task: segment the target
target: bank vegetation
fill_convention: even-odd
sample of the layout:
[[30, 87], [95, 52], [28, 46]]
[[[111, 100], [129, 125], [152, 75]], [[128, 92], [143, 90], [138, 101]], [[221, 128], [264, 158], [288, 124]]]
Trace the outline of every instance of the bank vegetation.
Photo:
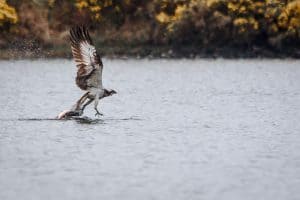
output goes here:
[[70, 52], [68, 38], [68, 30], [75, 25], [86, 25], [90, 28], [92, 35], [100, 49], [102, 54], [109, 56], [125, 57], [129, 56], [142, 57], [263, 57], [300, 57], [300, 0], [21, 0], [0, 0], [0, 58], [29, 57], [70, 57]]

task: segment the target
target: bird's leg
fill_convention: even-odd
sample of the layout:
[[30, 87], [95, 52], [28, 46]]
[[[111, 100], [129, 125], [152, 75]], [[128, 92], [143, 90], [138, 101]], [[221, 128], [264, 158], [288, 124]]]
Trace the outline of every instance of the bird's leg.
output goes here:
[[103, 116], [103, 114], [99, 112], [97, 108], [99, 101], [100, 94], [101, 93], [97, 92], [95, 98], [94, 108], [96, 112], [95, 116], [99, 116], [99, 115]]
[[83, 111], [87, 105], [88, 105], [95, 99], [90, 99], [82, 106], [81, 110]]
[[84, 110], [79, 107], [85, 102], [85, 100], [88, 98], [89, 92], [86, 92], [76, 103], [75, 108], [75, 110], [81, 110], [79, 109]]
[[90, 92], [86, 92], [76, 103], [77, 104], [73, 105], [71, 109], [69, 110], [64, 111], [59, 114], [57, 118], [60, 119], [65, 119], [72, 118], [74, 116], [81, 116], [83, 113], [83, 109], [80, 108], [81, 106], [88, 97], [89, 93]]

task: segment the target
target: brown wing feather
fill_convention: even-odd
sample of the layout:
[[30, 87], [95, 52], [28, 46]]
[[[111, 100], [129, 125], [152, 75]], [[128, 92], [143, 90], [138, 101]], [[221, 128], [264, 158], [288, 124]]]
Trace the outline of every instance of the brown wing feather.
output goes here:
[[72, 53], [78, 69], [77, 73], [76, 82], [79, 88], [84, 89], [82, 90], [87, 90], [89, 86], [94, 87], [100, 87], [102, 84], [102, 77], [99, 78], [100, 81], [91, 83], [87, 81], [93, 74], [100, 70], [100, 76], [101, 76], [102, 72], [103, 66], [101, 59], [94, 46], [91, 38], [88, 31], [85, 27], [75, 27], [70, 30], [70, 37]]

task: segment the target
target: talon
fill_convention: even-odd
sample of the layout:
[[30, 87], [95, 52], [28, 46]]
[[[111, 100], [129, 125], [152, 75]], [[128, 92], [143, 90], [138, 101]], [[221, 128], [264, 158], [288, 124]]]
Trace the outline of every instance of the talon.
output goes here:
[[96, 111], [95, 116], [102, 116], [104, 115], [97, 110]]

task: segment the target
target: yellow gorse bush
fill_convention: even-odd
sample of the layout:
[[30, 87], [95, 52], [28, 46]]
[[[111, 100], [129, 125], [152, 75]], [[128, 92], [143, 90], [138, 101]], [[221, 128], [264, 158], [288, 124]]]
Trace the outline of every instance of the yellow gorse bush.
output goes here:
[[253, 33], [258, 32], [260, 27], [259, 20], [264, 14], [266, 6], [265, 7], [266, 4], [261, 1], [249, 0], [229, 0], [227, 4], [228, 13], [233, 19], [233, 23], [234, 25], [237, 29], [239, 33], [247, 33], [251, 32]]
[[75, 6], [80, 10], [86, 10], [90, 12], [94, 20], [95, 19], [96, 21], [100, 21], [102, 17], [101, 12], [102, 9], [106, 7], [111, 6], [113, 2], [111, 1], [113, 0], [80, 0], [76, 0]]
[[186, 12], [188, 9], [188, 5], [178, 5], [177, 7], [176, 5], [175, 11], [173, 15], [168, 15], [168, 14], [164, 12], [160, 12], [160, 13], [156, 15], [156, 19], [161, 23], [168, 23], [172, 21], [177, 21], [181, 19], [183, 16], [185, 11]]
[[164, 12], [160, 12], [160, 13], [156, 15], [156, 20], [160, 22], [161, 23], [169, 23], [171, 21], [172, 17], [173, 16], [170, 16]]
[[283, 11], [278, 18], [278, 24], [280, 28], [282, 28], [286, 29], [291, 33], [295, 33], [299, 32], [300, 26], [300, 0], [295, 0], [297, 1], [290, 2]]
[[[172, 2], [175, 4], [173, 13], [168, 13], [164, 11], [160, 11], [156, 16], [157, 21], [167, 26], [167, 30], [174, 31], [176, 26], [182, 24], [181, 22], [190, 20], [194, 17], [194, 21], [198, 19], [194, 7], [208, 9], [208, 10], [213, 18], [215, 12], [221, 13], [225, 17], [229, 17], [236, 32], [242, 35], [256, 35], [266, 31], [270, 34], [275, 34], [280, 32], [287, 31], [290, 33], [299, 33], [300, 25], [300, 0], [292, 0], [288, 1], [282, 0], [197, 0], [184, 0], [180, 1], [161, 1], [161, 9]], [[210, 26], [210, 23], [205, 25]]]
[[0, 0], [0, 26], [1, 26], [6, 22], [14, 24], [17, 23], [18, 19], [15, 9], [16, 8], [14, 8], [10, 6], [6, 3], [6, 0]]
[[[101, 26], [110, 28], [115, 31], [121, 29], [118, 33], [109, 37], [118, 37], [114, 35], [131, 35], [134, 39], [137, 34], [142, 41], [169, 44], [176, 43], [209, 45], [213, 43], [217, 45], [225, 45], [229, 44], [250, 46], [251, 44], [260, 45], [277, 45], [286, 44], [297, 45], [300, 40], [300, 0], [141, 0], [68, 0], [64, 1], [58, 0], [32, 0], [20, 1], [14, 0], [14, 6], [21, 11], [18, 26], [23, 27], [27, 31], [22, 22], [26, 22], [24, 18], [21, 14], [25, 13], [21, 8], [25, 5], [36, 4], [40, 7], [36, 9], [45, 11], [44, 19], [49, 23], [49, 27], [54, 30], [63, 30], [71, 25], [78, 24], [87, 24], [94, 28], [101, 24]], [[18, 20], [17, 14], [14, 8], [8, 5], [6, 0], [0, 0], [0, 26], [4, 27], [3, 24], [15, 24]]]

